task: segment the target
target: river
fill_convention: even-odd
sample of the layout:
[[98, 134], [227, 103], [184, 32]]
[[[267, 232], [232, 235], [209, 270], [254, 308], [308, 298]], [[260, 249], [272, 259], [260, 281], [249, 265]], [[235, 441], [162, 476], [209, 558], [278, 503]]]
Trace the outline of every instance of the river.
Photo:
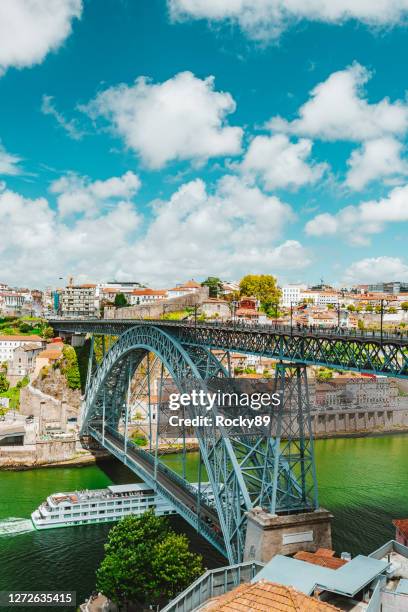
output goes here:
[[[0, 590], [76, 590], [78, 604], [94, 589], [96, 569], [103, 555], [103, 545], [112, 524], [94, 525], [35, 532], [27, 519], [32, 512], [49, 494], [57, 491], [104, 487], [113, 482], [124, 483], [136, 480], [135, 476], [115, 460], [95, 466], [31, 470], [19, 472], [0, 472]], [[335, 516], [333, 527], [333, 545], [338, 552], [368, 553], [393, 536], [394, 530], [391, 522], [393, 518], [408, 516], [408, 434], [390, 436], [321, 440], [315, 442], [320, 504], [332, 511]], [[189, 534], [194, 550], [202, 552], [206, 567], [214, 567], [226, 561], [177, 516], [170, 519], [175, 529]], [[197, 453], [189, 453], [188, 478], [196, 480]], [[180, 470], [180, 456], [174, 455], [166, 458], [170, 466]]]

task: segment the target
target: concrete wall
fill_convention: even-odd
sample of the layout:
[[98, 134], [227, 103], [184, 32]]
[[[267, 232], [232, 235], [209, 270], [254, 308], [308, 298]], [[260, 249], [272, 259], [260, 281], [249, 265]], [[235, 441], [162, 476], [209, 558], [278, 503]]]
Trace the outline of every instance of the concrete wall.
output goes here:
[[312, 411], [311, 415], [312, 427], [312, 431], [316, 437], [323, 436], [331, 436], [345, 434], [384, 432], [408, 429], [408, 408], [393, 408], [395, 409], [355, 410], [340, 410]]

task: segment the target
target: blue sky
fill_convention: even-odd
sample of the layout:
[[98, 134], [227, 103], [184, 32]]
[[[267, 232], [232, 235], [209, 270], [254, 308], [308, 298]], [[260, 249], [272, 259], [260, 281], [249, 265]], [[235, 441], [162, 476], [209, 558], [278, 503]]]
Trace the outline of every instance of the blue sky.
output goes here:
[[339, 284], [408, 279], [407, 223], [408, 219], [408, 164], [405, 148], [408, 131], [407, 73], [406, 62], [408, 1], [404, 0], [372, 0], [356, 9], [349, 0], [182, 0], [4, 0], [0, 8], [0, 247], [0, 281], [40, 287], [61, 284], [58, 279], [72, 274], [76, 280], [138, 280], [159, 288], [192, 277], [201, 279], [213, 274], [232, 281], [247, 273], [273, 273], [283, 282], [324, 280]]

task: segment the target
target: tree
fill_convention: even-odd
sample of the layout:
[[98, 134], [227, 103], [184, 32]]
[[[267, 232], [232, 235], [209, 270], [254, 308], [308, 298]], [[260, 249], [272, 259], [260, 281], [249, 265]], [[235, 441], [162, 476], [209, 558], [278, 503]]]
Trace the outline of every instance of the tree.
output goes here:
[[114, 305], [119, 308], [128, 306], [128, 303], [126, 298], [124, 294], [122, 293], [117, 293], [115, 296]]
[[408, 300], [407, 302], [403, 302], [401, 303], [401, 307], [404, 312], [407, 312], [408, 310]]
[[221, 280], [217, 277], [208, 277], [206, 280], [201, 283], [201, 286], [207, 286], [209, 289], [209, 297], [213, 298], [217, 298], [222, 292], [223, 294], [223, 284]]
[[69, 388], [74, 389], [81, 389], [81, 379], [78, 361], [76, 352], [74, 348], [69, 345], [65, 345], [63, 349], [63, 357], [64, 359], [61, 370], [65, 375], [67, 382]]
[[9, 381], [8, 381], [4, 372], [1, 372], [0, 375], [0, 393], [2, 393], [8, 391], [9, 387]]
[[52, 327], [50, 326], [45, 326], [42, 331], [42, 335], [44, 337], [42, 338], [49, 339], [53, 338], [54, 334], [54, 331]]
[[281, 293], [276, 283], [276, 278], [271, 275], [247, 275], [241, 279], [239, 286], [241, 296], [255, 297], [260, 301], [262, 309], [266, 312], [270, 311], [273, 307], [276, 310]]
[[109, 532], [108, 541], [105, 547], [105, 556], [97, 572], [97, 589], [114, 602], [125, 605], [130, 602], [141, 606], [149, 604], [160, 604], [185, 588], [203, 572], [201, 556], [189, 551], [187, 538], [183, 535], [176, 535], [170, 528], [166, 519], [155, 516], [152, 511], [139, 516], [128, 516], [123, 519]]

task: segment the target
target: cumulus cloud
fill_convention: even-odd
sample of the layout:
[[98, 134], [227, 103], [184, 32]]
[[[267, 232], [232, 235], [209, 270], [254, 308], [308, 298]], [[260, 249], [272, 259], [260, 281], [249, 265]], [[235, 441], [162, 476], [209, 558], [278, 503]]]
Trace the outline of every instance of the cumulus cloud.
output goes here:
[[290, 122], [278, 117], [273, 118], [269, 123], [270, 128], [329, 141], [341, 140], [358, 142], [381, 137], [405, 134], [408, 128], [408, 107], [405, 102], [399, 101], [391, 102], [387, 97], [376, 103], [369, 103], [364, 94], [364, 86], [371, 76], [370, 72], [357, 62], [347, 68], [331, 74], [326, 81], [321, 82], [311, 91], [310, 98], [298, 111], [298, 118]]
[[15, 155], [8, 153], [2, 144], [0, 142], [0, 175], [16, 175], [21, 173], [22, 171], [19, 165], [21, 158]]
[[64, 41], [71, 34], [73, 19], [80, 18], [82, 11], [82, 0], [0, 0], [0, 75], [10, 67], [22, 68], [41, 63], [49, 52], [58, 49]]
[[404, 148], [401, 142], [391, 137], [384, 137], [365, 142], [360, 149], [354, 150], [348, 162], [349, 168], [346, 179], [346, 183], [352, 190], [361, 190], [369, 183], [374, 180], [378, 180], [384, 177], [393, 177], [397, 178], [408, 174], [408, 164], [401, 156]]
[[235, 102], [229, 93], [216, 91], [213, 77], [199, 79], [190, 72], [183, 72], [162, 83], [154, 83], [145, 77], [138, 78], [133, 85], [120, 84], [99, 93], [93, 101], [81, 108], [92, 117], [103, 117], [110, 121], [115, 132], [123, 139], [127, 146], [139, 155], [146, 166], [155, 169], [162, 168], [168, 162], [174, 160], [193, 160], [204, 161], [212, 157], [238, 154], [241, 150], [242, 128], [227, 125], [226, 116], [235, 111]]
[[80, 140], [84, 136], [84, 132], [80, 129], [79, 129], [75, 120], [67, 120], [62, 113], [59, 112], [56, 107], [52, 96], [44, 95], [42, 98], [41, 111], [43, 114], [52, 116], [60, 127], [65, 130], [69, 137], [75, 140]]
[[[267, 195], [258, 188], [248, 185], [237, 177], [225, 176], [210, 190], [201, 179], [185, 183], [166, 201], [154, 201], [149, 212], [142, 216], [131, 201], [119, 201], [112, 207], [95, 209], [91, 217], [83, 214], [66, 217], [64, 208], [54, 208], [46, 198], [32, 200], [6, 189], [0, 192], [0, 225], [4, 231], [0, 247], [0, 267], [6, 275], [4, 281], [34, 285], [53, 284], [58, 277], [73, 274], [77, 280], [119, 278], [126, 280], [139, 279], [154, 284], [168, 286], [185, 277], [205, 277], [209, 272], [227, 278], [236, 278], [252, 269], [257, 272], [272, 273], [302, 269], [310, 264], [309, 253], [297, 240], [282, 240], [283, 229], [295, 218], [291, 207], [276, 197]], [[107, 181], [88, 184], [88, 191], [97, 192], [99, 197], [119, 193], [119, 189]], [[58, 197], [65, 184], [53, 188]]]
[[205, 19], [215, 22], [225, 20], [237, 23], [248, 36], [254, 39], [263, 41], [277, 38], [286, 27], [300, 20], [306, 20], [337, 24], [350, 20], [356, 20], [372, 26], [388, 26], [404, 21], [408, 13], [408, 0], [402, 0], [226, 0], [168, 0], [169, 11], [173, 20], [196, 19]]
[[374, 283], [382, 281], [385, 279], [399, 280], [403, 281], [408, 280], [408, 266], [401, 258], [383, 256], [375, 258], [366, 258], [353, 263], [346, 271], [344, 281], [346, 284], [367, 283]]
[[84, 213], [88, 215], [92, 215], [105, 204], [113, 201], [122, 200], [129, 200], [136, 194], [140, 187], [141, 183], [139, 177], [132, 172], [130, 170], [120, 177], [112, 177], [106, 180], [97, 180], [93, 182], [86, 177], [71, 173], [56, 180], [50, 186], [50, 192], [57, 195], [58, 210], [62, 217], [78, 213]]
[[177, 271], [182, 270], [184, 276], [205, 276], [209, 271], [224, 278], [237, 278], [250, 269], [266, 273], [301, 269], [309, 265], [310, 259], [306, 249], [296, 240], [280, 241], [283, 229], [294, 217], [291, 208], [276, 197], [264, 194], [259, 188], [249, 186], [237, 177], [227, 176], [219, 181], [215, 189], [210, 193], [202, 180], [195, 180], [181, 186], [168, 201], [157, 202], [154, 209], [154, 217], [148, 228], [144, 239], [135, 246], [132, 258], [137, 273], [157, 282], [164, 282]]
[[0, 243], [0, 258], [1, 268], [6, 282], [42, 287], [47, 283], [55, 285], [57, 277], [72, 273], [77, 279], [113, 277], [118, 268], [118, 262], [127, 262], [127, 247], [141, 219], [130, 202], [119, 203], [115, 208], [92, 218], [81, 217], [71, 224], [66, 224], [58, 212], [52, 209], [48, 201], [44, 198], [32, 200], [7, 189], [0, 193], [0, 225], [2, 229], [2, 239]]
[[302, 138], [293, 144], [285, 134], [278, 134], [270, 136], [256, 136], [251, 142], [240, 167], [241, 172], [246, 176], [260, 179], [265, 188], [269, 189], [282, 188], [297, 188], [303, 185], [313, 183], [320, 179], [327, 168], [327, 164], [318, 164], [309, 159], [311, 154], [313, 144], [311, 140]]
[[364, 202], [356, 206], [347, 206], [334, 215], [329, 213], [319, 214], [306, 224], [305, 230], [308, 235], [317, 236], [344, 235], [349, 242], [356, 244], [369, 244], [370, 236], [381, 232], [388, 223], [400, 223], [408, 221], [408, 185], [393, 189], [386, 198]]

